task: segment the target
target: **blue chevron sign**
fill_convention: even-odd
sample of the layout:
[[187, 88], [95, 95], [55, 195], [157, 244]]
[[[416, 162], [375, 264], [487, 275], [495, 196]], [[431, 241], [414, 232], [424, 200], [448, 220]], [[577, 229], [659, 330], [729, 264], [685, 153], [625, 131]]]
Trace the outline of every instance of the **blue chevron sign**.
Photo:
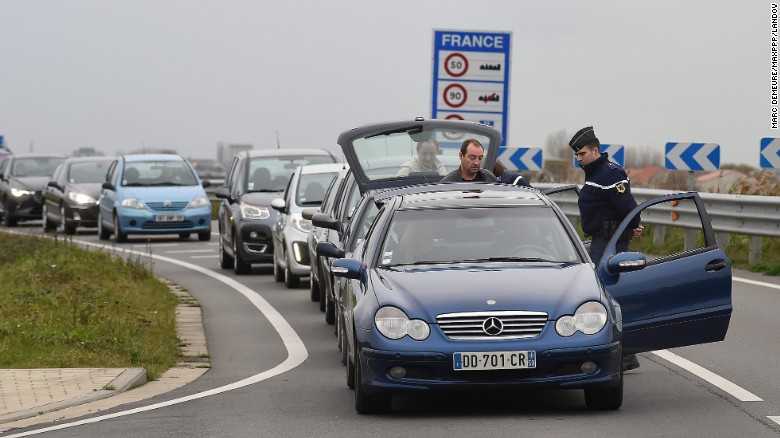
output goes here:
[[[609, 155], [609, 160], [617, 164], [622, 167], [625, 167], [624, 162], [624, 146], [619, 144], [601, 144], [599, 149], [601, 153], [607, 152]], [[576, 154], [573, 158], [573, 164], [575, 168], [580, 168], [579, 162], [577, 161]]]
[[685, 143], [667, 142], [666, 147], [665, 168], [671, 170], [708, 171], [718, 170], [720, 167], [720, 146], [715, 143]]
[[541, 148], [524, 148], [504, 147], [499, 150], [499, 155], [498, 160], [504, 165], [507, 170], [516, 170], [520, 171], [539, 170], [543, 167], [542, 152]]
[[774, 169], [780, 169], [780, 138], [761, 138], [760, 157], [760, 164], [761, 168]]

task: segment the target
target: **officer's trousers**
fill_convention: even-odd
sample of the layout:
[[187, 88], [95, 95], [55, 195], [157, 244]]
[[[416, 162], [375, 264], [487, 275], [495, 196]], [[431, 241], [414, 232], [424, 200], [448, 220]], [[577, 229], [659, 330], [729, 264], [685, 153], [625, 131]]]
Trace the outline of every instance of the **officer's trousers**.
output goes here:
[[[594, 263], [598, 266], [605, 249], [609, 240], [602, 236], [598, 236], [592, 238], [590, 246], [588, 251], [591, 258]], [[630, 241], [628, 240], [619, 240], [617, 243], [617, 252], [623, 252], [627, 251]]]

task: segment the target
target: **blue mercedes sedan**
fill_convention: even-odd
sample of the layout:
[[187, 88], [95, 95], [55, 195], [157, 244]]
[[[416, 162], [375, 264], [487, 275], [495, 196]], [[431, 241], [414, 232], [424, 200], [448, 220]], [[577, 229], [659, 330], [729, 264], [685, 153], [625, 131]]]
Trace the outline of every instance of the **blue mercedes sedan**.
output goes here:
[[536, 190], [492, 183], [430, 183], [390, 189], [394, 177], [390, 167], [397, 159], [377, 159], [378, 150], [413, 152], [415, 143], [434, 137], [444, 146], [452, 139], [479, 138], [490, 160], [500, 137], [485, 126], [439, 121], [422, 121], [359, 128], [345, 133], [339, 141], [363, 191], [387, 187], [373, 197], [380, 209], [365, 237], [350, 254], [332, 247], [332, 274], [343, 279], [339, 296], [347, 348], [347, 385], [355, 390], [355, 409], [362, 414], [389, 411], [394, 393], [470, 390], [497, 390], [538, 387], [584, 390], [586, 408], [598, 410], [620, 409], [623, 398], [622, 355], [724, 340], [731, 316], [731, 262], [717, 244], [705, 207], [697, 193], [682, 193], [649, 200], [636, 208], [618, 228], [618, 237], [636, 215], [668, 214], [670, 208], [685, 212], [687, 225], [701, 236], [679, 253], [654, 258], [635, 251], [616, 253], [616, 239], [610, 242], [598, 268], [590, 258], [572, 223], [551, 198]]

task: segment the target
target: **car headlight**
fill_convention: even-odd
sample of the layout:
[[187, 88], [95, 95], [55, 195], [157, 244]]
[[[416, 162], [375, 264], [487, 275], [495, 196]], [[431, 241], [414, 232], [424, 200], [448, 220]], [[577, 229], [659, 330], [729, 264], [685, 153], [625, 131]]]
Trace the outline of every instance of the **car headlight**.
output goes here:
[[146, 207], [145, 206], [139, 199], [135, 198], [127, 198], [122, 200], [121, 205], [123, 207], [137, 209], [143, 209]]
[[264, 206], [257, 206], [244, 203], [240, 203], [240, 209], [242, 218], [247, 219], [253, 220], [257, 220], [268, 219], [270, 216], [270, 212], [268, 208]]
[[291, 213], [291, 225], [298, 230], [302, 232], [307, 233], [313, 228], [311, 221], [303, 218], [301, 213]]
[[421, 341], [427, 338], [430, 333], [430, 327], [425, 321], [418, 319], [410, 320], [404, 312], [396, 307], [387, 306], [379, 309], [375, 316], [375, 324], [380, 333], [386, 337], [395, 340], [400, 339], [407, 335], [416, 340]]
[[70, 200], [78, 204], [94, 204], [97, 202], [96, 199], [86, 194], [77, 192], [68, 192], [68, 196]]
[[198, 208], [207, 206], [211, 203], [210, 202], [207, 197], [198, 196], [193, 199], [189, 205], [188, 208]]
[[16, 197], [20, 197], [34, 194], [34, 192], [33, 191], [17, 188], [11, 188], [11, 192], [12, 196]]
[[571, 336], [579, 331], [587, 335], [591, 335], [600, 331], [606, 324], [608, 316], [606, 308], [599, 302], [592, 301], [585, 303], [578, 307], [574, 315], [568, 315], [560, 317], [556, 322], [556, 332], [560, 335], [566, 337]]

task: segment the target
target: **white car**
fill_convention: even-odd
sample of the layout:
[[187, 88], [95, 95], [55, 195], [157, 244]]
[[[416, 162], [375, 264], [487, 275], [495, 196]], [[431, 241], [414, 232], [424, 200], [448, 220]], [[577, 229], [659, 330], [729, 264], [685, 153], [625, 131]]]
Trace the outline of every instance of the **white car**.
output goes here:
[[346, 166], [342, 163], [299, 166], [294, 172], [284, 193], [284, 198], [274, 198], [270, 205], [279, 212], [272, 230], [273, 249], [274, 279], [279, 282], [283, 281], [288, 288], [299, 287], [301, 277], [310, 276], [310, 263], [307, 239], [312, 226], [311, 221], [303, 218], [301, 211], [306, 208], [319, 208], [324, 198], [326, 189], [338, 173]]

